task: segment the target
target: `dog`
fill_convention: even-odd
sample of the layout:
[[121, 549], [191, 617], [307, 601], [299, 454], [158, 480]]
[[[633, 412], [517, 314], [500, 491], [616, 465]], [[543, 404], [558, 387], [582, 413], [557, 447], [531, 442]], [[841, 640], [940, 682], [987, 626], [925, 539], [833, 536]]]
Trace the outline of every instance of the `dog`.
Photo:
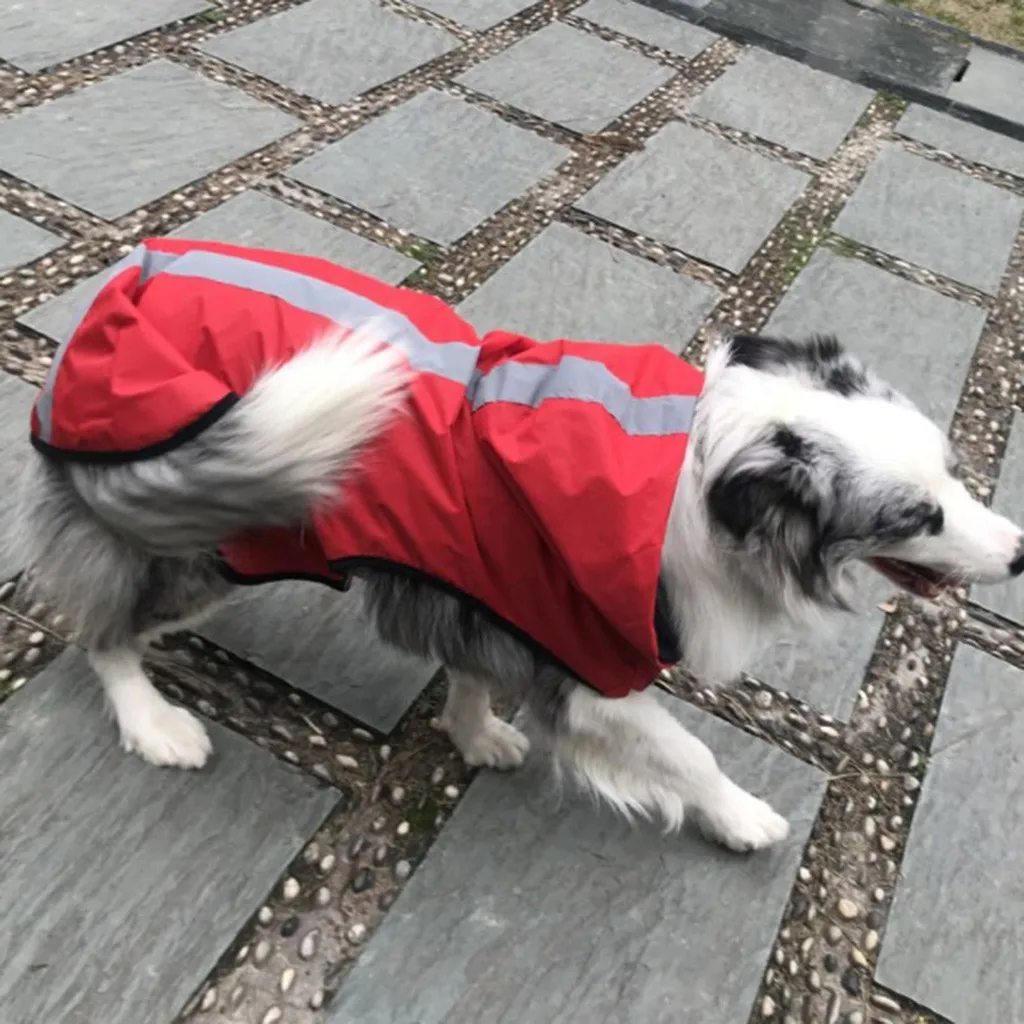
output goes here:
[[[740, 335], [722, 339], [709, 355], [678, 478], [667, 481], [668, 513], [657, 563], [659, 593], [689, 671], [707, 683], [728, 683], [780, 632], [823, 629], [853, 607], [856, 565], [867, 563], [912, 593], [929, 598], [951, 582], [996, 583], [1024, 570], [1022, 529], [974, 499], [955, 475], [956, 462], [945, 434], [907, 398], [873, 374], [829, 336], [799, 341]], [[402, 419], [411, 390], [423, 374], [379, 321], [358, 320], [299, 339], [287, 361], [263, 364], [253, 351], [253, 386], [174, 447], [128, 461], [68, 461], [39, 444], [27, 470], [13, 542], [30, 587], [67, 618], [106, 692], [124, 747], [154, 765], [199, 769], [212, 752], [200, 720], [162, 697], [143, 671], [143, 653], [152, 638], [199, 622], [234, 590], [218, 552], [223, 541], [265, 529], [304, 531], [326, 503], [342, 518], [365, 454]], [[607, 697], [462, 593], [378, 564], [356, 566], [368, 616], [384, 642], [444, 663], [449, 689], [440, 722], [467, 764], [508, 770], [521, 764], [529, 749], [527, 735], [492, 712], [492, 688], [506, 685], [518, 693], [552, 757], [555, 774], [629, 817], [656, 820], [672, 831], [690, 816], [709, 838], [737, 851], [760, 850], [786, 838], [789, 824], [766, 803], [724, 775], [711, 752], [643, 688]], [[562, 434], [537, 440], [533, 447], [557, 449], [562, 460], [586, 459], [578, 436], [569, 452]], [[148, 274], [160, 281], [177, 255], [166, 254], [129, 283], [139, 293]], [[599, 553], [609, 573], [632, 555], [611, 547]], [[116, 351], [117, 341], [92, 325], [92, 336]], [[569, 615], [556, 626], [568, 635], [582, 626]], [[654, 360], [653, 345], [631, 359]]]

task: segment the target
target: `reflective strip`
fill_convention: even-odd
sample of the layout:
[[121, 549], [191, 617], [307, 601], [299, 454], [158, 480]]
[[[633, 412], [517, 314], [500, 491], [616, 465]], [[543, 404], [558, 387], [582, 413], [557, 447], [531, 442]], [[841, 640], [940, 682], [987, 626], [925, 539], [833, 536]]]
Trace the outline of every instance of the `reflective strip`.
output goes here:
[[53, 389], [59, 368], [69, 343], [99, 292], [117, 275], [134, 266], [142, 267], [139, 284], [161, 273], [177, 277], [191, 277], [245, 289], [273, 297], [344, 327], [355, 328], [373, 320], [381, 325], [384, 340], [401, 347], [415, 370], [433, 374], [466, 386], [474, 411], [489, 403], [506, 402], [536, 408], [547, 399], [569, 399], [602, 405], [627, 433], [636, 436], [666, 436], [690, 431], [697, 397], [677, 395], [638, 397], [602, 363], [568, 355], [555, 365], [506, 363], [481, 376], [476, 370], [480, 347], [459, 341], [438, 343], [426, 338], [407, 317], [344, 288], [296, 272], [237, 257], [197, 250], [181, 254], [149, 251], [141, 245], [112, 267], [82, 303], [52, 361], [37, 406], [41, 441], [51, 442]]
[[72, 338], [98, 295], [107, 284], [124, 271], [136, 267], [142, 267], [141, 280], [153, 273], [150, 262], [154, 255], [140, 245], [107, 270], [99, 275], [99, 279], [86, 289], [86, 294], [76, 303], [70, 324], [61, 340], [47, 373], [36, 406], [40, 429], [40, 439], [48, 444], [52, 438], [52, 414], [53, 392], [59, 368]]
[[473, 411], [486, 405], [498, 402], [512, 403], [536, 408], [549, 399], [566, 399], [601, 404], [626, 433], [635, 436], [664, 436], [690, 432], [697, 401], [696, 396], [671, 395], [647, 397], [634, 396], [627, 385], [613, 374], [605, 364], [573, 356], [565, 356], [556, 365], [505, 363], [477, 379], [470, 391]]
[[435, 342], [426, 338], [412, 322], [399, 312], [380, 305], [351, 291], [299, 273], [236, 257], [199, 251], [193, 251], [178, 258], [164, 270], [167, 275], [198, 278], [241, 288], [276, 297], [292, 306], [320, 316], [343, 327], [354, 328], [371, 321], [382, 326], [383, 339], [401, 348], [415, 370], [433, 374], [467, 386], [474, 375], [480, 348], [463, 342]]

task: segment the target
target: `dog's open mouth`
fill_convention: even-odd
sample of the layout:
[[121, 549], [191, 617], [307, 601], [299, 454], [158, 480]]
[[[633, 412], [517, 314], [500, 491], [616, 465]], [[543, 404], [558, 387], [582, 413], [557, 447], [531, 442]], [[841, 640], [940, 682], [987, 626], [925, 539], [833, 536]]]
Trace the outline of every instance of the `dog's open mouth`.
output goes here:
[[898, 585], [916, 596], [928, 599], [935, 599], [950, 583], [949, 577], [926, 567], [895, 559], [880, 557], [872, 557], [867, 560], [871, 567]]

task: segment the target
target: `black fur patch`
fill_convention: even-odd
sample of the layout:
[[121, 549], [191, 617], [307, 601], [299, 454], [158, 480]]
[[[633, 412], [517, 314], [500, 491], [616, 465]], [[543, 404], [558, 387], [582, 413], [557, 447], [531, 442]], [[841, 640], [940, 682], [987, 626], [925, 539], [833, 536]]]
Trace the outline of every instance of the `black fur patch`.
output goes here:
[[845, 352], [836, 338], [831, 336], [814, 336], [802, 342], [784, 338], [774, 338], [763, 336], [737, 335], [731, 339], [730, 363], [770, 373], [781, 373], [788, 369], [797, 370], [805, 374], [821, 388], [847, 397], [857, 394], [869, 394], [878, 390], [879, 385], [873, 382], [859, 362]]

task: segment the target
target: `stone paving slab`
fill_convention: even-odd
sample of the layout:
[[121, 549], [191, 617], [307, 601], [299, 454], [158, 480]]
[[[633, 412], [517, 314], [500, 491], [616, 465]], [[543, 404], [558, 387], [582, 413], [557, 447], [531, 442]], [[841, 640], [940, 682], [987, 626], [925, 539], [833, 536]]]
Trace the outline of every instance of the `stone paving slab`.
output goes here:
[[210, 40], [203, 48], [206, 52], [296, 91], [330, 104], [340, 104], [445, 53], [460, 44], [448, 31], [408, 19], [372, 0], [313, 0]]
[[733, 1024], [748, 1017], [801, 852], [824, 787], [824, 776], [778, 751], [673, 699], [672, 710], [707, 741], [737, 781], [769, 796], [794, 827], [789, 841], [778, 849], [744, 857], [722, 851], [689, 833], [666, 837], [651, 826], [630, 827], [580, 800], [557, 810], [543, 796], [537, 771], [479, 776], [343, 986], [327, 1019], [332, 1024], [485, 1024], [555, 1021], [561, 1024], [592, 1024], [596, 1021]]
[[213, 6], [210, 0], [132, 0], [128, 4], [84, 3], [79, 0], [1, 0], [0, 5], [0, 57], [28, 72], [35, 72], [47, 67], [116, 43], [146, 31], [198, 13]]
[[817, 250], [770, 318], [765, 331], [798, 337], [816, 333], [836, 334], [849, 350], [862, 358], [884, 378], [913, 399], [924, 412], [943, 425], [948, 425], [963, 386], [970, 360], [985, 322], [985, 311], [939, 294], [856, 259], [841, 257], [826, 249]]
[[931, 762], [909, 840], [879, 962], [878, 980], [957, 1022], [1009, 1022], [1024, 1019], [1024, 977], [1021, 973], [1020, 907], [1024, 901], [1024, 791], [1024, 673], [974, 649], [961, 647], [955, 656], [934, 741]]
[[849, 718], [885, 617], [879, 606], [894, 595], [893, 588], [876, 573], [865, 570], [857, 574], [861, 582], [857, 594], [857, 607], [854, 614], [842, 617], [835, 625], [836, 633], [830, 638], [787, 637], [779, 640], [757, 659], [748, 671], [750, 675], [808, 703], [813, 707], [841, 720]]
[[499, 117], [452, 96], [430, 89], [376, 119], [371, 123], [290, 169], [291, 177], [380, 216], [397, 227], [444, 244], [450, 244], [551, 172], [570, 154], [568, 149], [507, 123]]
[[948, 93], [949, 97], [957, 102], [970, 105], [1024, 125], [1024, 61], [1014, 59], [978, 45], [973, 45], [968, 54], [969, 66], [961, 81], [952, 83]]
[[459, 24], [477, 30], [485, 30], [536, 4], [539, 0], [415, 0], [415, 5], [450, 19]]
[[499, 329], [520, 332], [539, 339], [559, 337], [618, 342], [661, 343], [679, 353], [720, 298], [716, 289], [617, 249], [596, 238], [558, 223], [552, 224], [459, 306], [459, 311], [481, 332]]
[[669, 123], [648, 142], [645, 151], [632, 155], [577, 203], [581, 209], [680, 249], [701, 259], [738, 273], [811, 180], [805, 174], [681, 123]]
[[29, 416], [36, 394], [36, 389], [24, 381], [0, 372], [0, 582], [10, 578], [23, 567], [17, 563], [17, 556], [4, 542], [12, 522], [13, 511], [16, 505], [21, 470], [31, 450], [29, 442]]
[[[1014, 418], [994, 495], [993, 504], [994, 509], [1016, 521], [1020, 521], [1021, 511], [1024, 507], [1024, 415], [1017, 411]], [[974, 600], [996, 612], [1024, 626], [1024, 584], [1004, 586], [975, 586], [971, 592]]]
[[[690, 109], [696, 114], [820, 159], [829, 158], [876, 95], [869, 89], [760, 49], [750, 49], [730, 68], [701, 93]], [[779, 102], [780, 95], [787, 97], [784, 103]]]
[[64, 240], [58, 236], [28, 221], [0, 209], [0, 277], [11, 270], [34, 261], [38, 259], [62, 245]]
[[692, 58], [720, 38], [707, 30], [681, 19], [661, 12], [632, 0], [589, 0], [583, 6], [574, 10], [573, 15], [686, 58]]
[[340, 593], [319, 583], [287, 582], [252, 587], [200, 628], [214, 642], [317, 697], [372, 728], [389, 733], [440, 667], [384, 645], [362, 615], [358, 582], [349, 593]]
[[160, 59], [32, 109], [0, 123], [0, 168], [101, 217], [116, 218], [291, 132], [299, 121], [232, 88]]
[[560, 23], [554, 23], [533, 34], [460, 76], [457, 80], [468, 87], [574, 131], [583, 133], [598, 131], [672, 77], [673, 71], [642, 55]]
[[0, 915], [5, 923], [0, 936], [0, 999], [5, 1024], [141, 1024], [163, 1024], [177, 1013], [339, 797], [237, 735], [211, 724], [216, 756], [210, 767], [198, 773], [158, 770], [120, 751], [99, 687], [79, 651], [65, 653], [0, 708], [0, 823]]
[[[418, 266], [416, 261], [258, 192], [245, 191], [195, 219], [171, 234], [175, 237], [215, 241], [322, 257], [393, 283], [403, 280]], [[100, 272], [21, 317], [18, 322], [54, 340], [61, 340], [77, 309], [90, 303], [105, 278], [105, 272]]]
[[911, 105], [896, 126], [898, 132], [945, 152], [1019, 176], [1024, 178], [1024, 142], [985, 129], [973, 124], [923, 106]]
[[993, 295], [998, 290], [1024, 211], [1024, 198], [889, 144], [884, 147], [834, 224], [834, 231]]

